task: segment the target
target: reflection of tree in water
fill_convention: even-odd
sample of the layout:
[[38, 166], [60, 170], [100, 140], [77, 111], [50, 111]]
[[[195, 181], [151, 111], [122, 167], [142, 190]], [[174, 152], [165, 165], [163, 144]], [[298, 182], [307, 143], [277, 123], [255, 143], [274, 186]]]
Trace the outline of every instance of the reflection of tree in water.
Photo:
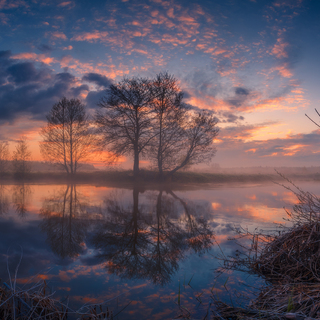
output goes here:
[[[189, 249], [193, 249], [196, 253], [201, 253], [210, 248], [212, 244], [213, 234], [205, 219], [198, 217], [200, 212], [210, 209], [205, 206], [192, 206], [178, 197], [171, 191], [164, 195], [163, 190], [158, 193], [155, 207], [139, 206], [139, 191], [136, 186], [133, 191], [133, 204], [132, 208], [123, 206], [119, 201], [107, 199], [107, 211], [105, 223], [99, 224], [92, 239], [94, 245], [99, 252], [98, 256], [107, 262], [108, 271], [125, 278], [146, 278], [151, 279], [153, 283], [162, 285], [169, 282], [172, 276], [178, 269], [178, 263], [186, 254]], [[181, 204], [184, 211], [181, 215]]]
[[86, 216], [86, 203], [81, 198], [76, 189], [76, 185], [68, 185], [65, 189], [52, 197], [45, 200], [41, 209], [41, 213], [43, 220], [40, 224], [40, 229], [47, 233], [47, 240], [53, 252], [62, 258], [70, 257], [71, 258], [77, 256], [83, 252], [85, 244], [84, 244], [88, 223]]
[[7, 189], [6, 186], [2, 185], [0, 185], [0, 215], [5, 214], [8, 212], [9, 208], [9, 199], [6, 193]]
[[[196, 252], [200, 254], [203, 253], [211, 247], [212, 245], [213, 234], [210, 231], [210, 227], [208, 224], [208, 222], [203, 215], [211, 209], [202, 204], [189, 203], [182, 199], [178, 197], [170, 190], [168, 192], [172, 197], [180, 202], [184, 209], [184, 216], [181, 222], [185, 224], [187, 235], [187, 240], [191, 248]], [[199, 212], [203, 214], [199, 216]]]
[[30, 198], [32, 193], [31, 187], [28, 185], [22, 184], [20, 185], [16, 185], [12, 187], [12, 202], [16, 212], [21, 217], [25, 217], [28, 211], [28, 206], [30, 202]]

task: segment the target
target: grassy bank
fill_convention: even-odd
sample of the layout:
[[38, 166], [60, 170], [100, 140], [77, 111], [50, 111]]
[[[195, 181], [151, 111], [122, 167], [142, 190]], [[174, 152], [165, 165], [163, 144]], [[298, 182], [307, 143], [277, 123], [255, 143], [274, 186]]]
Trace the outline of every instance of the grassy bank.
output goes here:
[[[6, 183], [18, 183], [22, 181], [26, 183], [72, 183], [87, 184], [110, 185], [121, 185], [125, 184], [132, 185], [135, 181], [131, 170], [126, 171], [103, 171], [81, 172], [72, 177], [69, 176], [63, 172], [33, 172], [26, 174], [23, 179], [16, 178], [13, 174], [7, 173], [1, 178], [1, 182]], [[146, 170], [141, 170], [137, 182], [148, 185], [157, 184], [172, 185], [195, 184], [228, 183], [258, 183], [276, 181], [283, 179], [275, 172], [274, 174], [247, 174], [209, 173], [187, 172], [177, 172], [171, 177], [166, 177], [165, 181], [160, 181], [157, 172]], [[320, 180], [320, 174], [292, 174], [288, 177], [295, 180]]]

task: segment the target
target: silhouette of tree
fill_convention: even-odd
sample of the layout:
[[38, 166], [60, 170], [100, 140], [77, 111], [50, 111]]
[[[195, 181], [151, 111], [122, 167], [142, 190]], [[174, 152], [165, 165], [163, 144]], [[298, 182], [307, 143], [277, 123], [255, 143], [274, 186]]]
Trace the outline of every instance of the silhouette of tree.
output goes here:
[[139, 160], [141, 156], [147, 156], [158, 167], [160, 178], [163, 178], [165, 170], [171, 175], [188, 165], [202, 163], [211, 160], [215, 153], [213, 142], [218, 133], [217, 119], [208, 112], [197, 113], [188, 109], [182, 101], [183, 95], [175, 78], [167, 73], [160, 73], [152, 80], [140, 78], [125, 79], [115, 85], [111, 85], [106, 94], [99, 104], [101, 109], [96, 115], [95, 120], [102, 138], [101, 145], [107, 148], [110, 153], [110, 160], [114, 161], [123, 155], [133, 155], [134, 159], [133, 173], [136, 178], [139, 174]]
[[[124, 278], [132, 278], [139, 279], [146, 278], [152, 280], [156, 284], [164, 285], [169, 282], [172, 276], [179, 268], [178, 261], [183, 259], [189, 248], [198, 253], [202, 253], [212, 245], [213, 232], [203, 219], [193, 217], [191, 212], [196, 213], [189, 209], [186, 220], [177, 218], [177, 200], [181, 200], [176, 196], [163, 196], [163, 191], [159, 191], [156, 202], [156, 206], [151, 207], [139, 205], [139, 190], [136, 185], [133, 190], [133, 207], [123, 205], [118, 201], [114, 199], [107, 200], [107, 209], [105, 221], [97, 226], [91, 241], [99, 253], [98, 257], [106, 262], [106, 266], [109, 272]], [[195, 239], [201, 235], [202, 239], [195, 245]], [[203, 207], [197, 209], [203, 212]], [[156, 213], [150, 216], [150, 212]], [[184, 202], [188, 209], [188, 204]]]
[[169, 174], [172, 175], [179, 170], [186, 166], [203, 163], [207, 163], [212, 160], [213, 156], [215, 155], [216, 149], [214, 145], [214, 140], [217, 135], [219, 130], [216, 126], [218, 120], [212, 115], [207, 112], [203, 112], [190, 115], [186, 122], [184, 126], [184, 134], [183, 145], [178, 151], [177, 149], [177, 154], [180, 155], [180, 160], [172, 170], [170, 170]]
[[54, 104], [51, 110], [47, 116], [47, 125], [43, 127], [40, 133], [42, 137], [42, 142], [40, 142], [40, 148], [42, 156], [45, 160], [53, 163], [67, 172], [67, 173], [72, 175], [76, 173], [81, 161], [87, 160], [93, 145], [93, 136], [90, 132], [89, 127], [89, 123], [84, 106], [79, 99], [68, 99], [64, 97], [58, 103]]
[[149, 87], [150, 83], [149, 79], [137, 78], [125, 79], [115, 85], [111, 85], [107, 92], [105, 97], [100, 101], [99, 105], [102, 109], [96, 115], [95, 120], [102, 138], [102, 145], [107, 147], [110, 154], [110, 161], [116, 161], [120, 156], [127, 155], [133, 155], [134, 161], [133, 168], [134, 176], [137, 177], [139, 173], [139, 161], [140, 157], [145, 151], [146, 147], [152, 139], [152, 112], [150, 104], [152, 98]]
[[162, 180], [164, 175], [164, 171], [172, 170], [175, 166], [181, 156], [179, 153], [184, 145], [182, 140], [185, 138], [184, 126], [186, 118], [186, 114], [187, 110], [186, 105], [182, 103], [183, 95], [179, 87], [175, 78], [167, 73], [161, 73], [156, 76], [155, 80], [150, 83], [151, 94], [153, 98], [152, 103], [152, 107], [154, 114], [153, 129], [155, 133], [155, 139], [152, 141], [148, 156], [156, 165], [158, 167], [160, 179]]
[[12, 163], [13, 167], [14, 176], [20, 179], [24, 179], [27, 173], [31, 172], [31, 167], [29, 162], [31, 159], [31, 154], [28, 148], [26, 140], [24, 137], [23, 137], [18, 140], [14, 153], [13, 151], [13, 159]]
[[23, 183], [23, 184], [13, 186], [12, 189], [12, 201], [16, 212], [21, 218], [25, 217], [28, 211], [28, 206], [30, 202], [30, 197], [32, 193], [31, 187], [30, 186]]
[[8, 142], [6, 141], [0, 141], [0, 177], [1, 179], [6, 172], [7, 172], [9, 163], [9, 155]]
[[84, 243], [88, 226], [89, 226], [88, 221], [86, 218], [86, 203], [80, 200], [76, 189], [76, 185], [68, 185], [64, 190], [51, 198], [45, 199], [41, 211], [41, 216], [43, 217], [43, 221], [39, 224], [42, 231], [46, 232], [47, 236], [47, 241], [52, 249], [53, 253], [64, 259], [67, 257], [72, 258], [77, 256], [83, 252], [84, 248]]
[[215, 149], [213, 141], [218, 134], [217, 119], [208, 112], [204, 112], [197, 113], [192, 110], [187, 108], [183, 101], [183, 95], [179, 87], [175, 78], [167, 73], [160, 73], [156, 77], [149, 85], [152, 98], [152, 108], [154, 113], [153, 124], [153, 129], [156, 133], [151, 135], [155, 137], [151, 143], [149, 158], [157, 163], [160, 177], [162, 180], [165, 170], [171, 175], [186, 166], [210, 161], [213, 157], [215, 153]]

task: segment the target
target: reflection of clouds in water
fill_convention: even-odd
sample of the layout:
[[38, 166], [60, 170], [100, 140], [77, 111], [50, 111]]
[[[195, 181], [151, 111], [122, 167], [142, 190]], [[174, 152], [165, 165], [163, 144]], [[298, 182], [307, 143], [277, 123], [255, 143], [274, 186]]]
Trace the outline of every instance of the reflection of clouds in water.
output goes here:
[[[23, 248], [23, 255], [21, 263], [19, 267], [18, 274], [18, 278], [26, 278], [30, 276], [30, 272], [34, 275], [38, 273], [47, 271], [50, 265], [55, 265], [54, 258], [48, 248], [41, 233], [38, 228], [38, 222], [34, 221], [30, 221], [27, 223], [17, 223], [8, 215], [7, 220], [1, 220], [0, 227], [0, 277], [3, 279], [8, 279], [8, 275], [5, 267], [8, 259], [10, 270], [15, 269], [20, 259], [21, 247]], [[10, 247], [10, 249], [7, 257], [7, 252]]]
[[[137, 310], [136, 319], [140, 316], [160, 314], [176, 299], [178, 280], [182, 285], [184, 277], [188, 280], [195, 274], [193, 282], [199, 290], [214, 286], [214, 275], [212, 269], [218, 266], [218, 261], [213, 257], [222, 253], [217, 245], [210, 247], [209, 254], [197, 255], [197, 246], [191, 247], [194, 243], [186, 241], [208, 230], [215, 234], [215, 239], [226, 255], [233, 255], [240, 246], [227, 239], [233, 235], [232, 228], [238, 225], [262, 228], [274, 226], [272, 222], [285, 214], [283, 206], [290, 208], [295, 200], [289, 192], [279, 185], [270, 185], [264, 186], [224, 186], [214, 189], [187, 191], [174, 191], [175, 199], [172, 194], [155, 190], [138, 193], [137, 219], [134, 219], [134, 199], [132, 190], [85, 186], [77, 186], [73, 193], [71, 221], [67, 211], [70, 207], [70, 186], [66, 197], [65, 212], [65, 221], [61, 211], [67, 186], [31, 186], [34, 191], [32, 204], [27, 205], [29, 213], [22, 221], [13, 206], [9, 206], [7, 214], [0, 215], [0, 265], [5, 265], [7, 248], [13, 243], [24, 245], [24, 256], [18, 273], [24, 282], [30, 274], [42, 273], [50, 266], [55, 266], [50, 273], [48, 280], [57, 288], [68, 287], [70, 291], [65, 292], [75, 304], [93, 298], [100, 301], [107, 297], [111, 298], [131, 288], [135, 288], [123, 296], [123, 301], [140, 301], [143, 308], [150, 306], [146, 299], [152, 303], [149, 311]], [[138, 237], [145, 242], [135, 248], [141, 255], [143, 270], [138, 274], [138, 278], [125, 277], [134, 273], [134, 262], [141, 261], [133, 258], [130, 270], [114, 268], [124, 275], [121, 282], [116, 272], [110, 274], [113, 267], [106, 269], [97, 255], [107, 253], [117, 254], [119, 250], [119, 242], [120, 234], [124, 234], [121, 245], [126, 246], [123, 255], [117, 257], [125, 259], [131, 254], [134, 243], [135, 223], [137, 223]], [[38, 229], [40, 217], [42, 225], [51, 222], [50, 233], [57, 229], [56, 235], [61, 235], [61, 224], [66, 235], [71, 222], [71, 231], [81, 233], [80, 238], [71, 232], [71, 240], [75, 242], [76, 246], [67, 247], [67, 238], [56, 252], [50, 246], [54, 244], [54, 240], [46, 242], [47, 234]], [[228, 284], [232, 290], [241, 288], [241, 281], [247, 275], [235, 273], [220, 278], [215, 287], [222, 299], [227, 296], [223, 285], [229, 276]], [[119, 233], [111, 244], [107, 240], [107, 246], [98, 248], [92, 240], [98, 232], [107, 237], [115, 237], [115, 230]], [[191, 309], [196, 307], [189, 297], [194, 293], [181, 290], [181, 296]], [[301, 187], [318, 195], [320, 187], [315, 184], [305, 184]], [[20, 257], [17, 249], [10, 259], [12, 269]], [[11, 187], [5, 186], [3, 195], [10, 197]], [[6, 279], [5, 268], [0, 268], [0, 277]], [[82, 250], [69, 252], [67, 248], [77, 248], [81, 246]], [[153, 286], [152, 281], [157, 284], [164, 280], [165, 286]], [[202, 238], [199, 244], [205, 248], [205, 242]], [[47, 216], [43, 215], [47, 208], [50, 212]], [[158, 272], [160, 265], [165, 273]], [[117, 260], [108, 259], [116, 265]], [[128, 312], [136, 309], [128, 307]], [[81, 228], [75, 230], [79, 223]], [[176, 265], [177, 269], [169, 269]], [[159, 300], [156, 295], [164, 298]], [[156, 206], [161, 202], [161, 208]], [[44, 210], [40, 216], [40, 209]]]
[[186, 201], [178, 197], [170, 190], [165, 196], [163, 191], [159, 191], [157, 196], [153, 193], [147, 195], [145, 199], [150, 201], [143, 203], [139, 202], [139, 191], [137, 187], [133, 189], [133, 203], [122, 205], [122, 199], [110, 198], [105, 201], [106, 207], [105, 222], [98, 226], [91, 239], [98, 253], [97, 255], [105, 264], [108, 272], [129, 279], [151, 279], [153, 283], [163, 285], [169, 282], [171, 278], [179, 268], [179, 263], [190, 249], [200, 254], [209, 249], [212, 244], [213, 234], [202, 215], [206, 211], [204, 206]]
[[[212, 217], [208, 220], [214, 227], [214, 224], [224, 225], [228, 223], [236, 225], [242, 224], [254, 227], [259, 227], [263, 224], [267, 224], [271, 225], [275, 222], [282, 222], [286, 214], [283, 206], [289, 207], [297, 201], [291, 192], [288, 196], [288, 191], [281, 186], [274, 184], [267, 185], [245, 186], [247, 185], [238, 186], [234, 185], [228, 188], [224, 186], [219, 189], [195, 191], [196, 192], [184, 192], [184, 196], [193, 199], [195, 198], [206, 199], [210, 201], [213, 211]], [[217, 234], [225, 232], [215, 227], [215, 231]]]
[[87, 218], [86, 203], [81, 196], [81, 194], [77, 193], [76, 185], [67, 185], [65, 188], [50, 198], [46, 198], [41, 209], [41, 216], [43, 217], [43, 221], [39, 224], [42, 231], [46, 232], [47, 236], [47, 241], [55, 254], [63, 259], [66, 258], [74, 258], [84, 253], [86, 247], [85, 242], [87, 228], [91, 225]]

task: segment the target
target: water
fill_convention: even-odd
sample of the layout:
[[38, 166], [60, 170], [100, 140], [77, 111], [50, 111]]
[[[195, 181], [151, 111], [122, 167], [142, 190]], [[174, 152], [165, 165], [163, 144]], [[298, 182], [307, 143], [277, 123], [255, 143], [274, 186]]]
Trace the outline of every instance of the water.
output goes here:
[[[39, 278], [44, 279], [57, 298], [64, 300], [69, 299], [69, 305], [77, 309], [85, 303], [100, 303], [109, 299], [107, 305], [114, 315], [120, 312], [117, 319], [172, 319], [180, 314], [179, 304], [189, 311], [195, 319], [203, 317], [207, 312], [210, 301], [211, 291], [226, 301], [237, 299], [236, 303], [240, 303], [239, 293], [244, 291], [244, 283], [257, 286], [260, 280], [239, 272], [227, 273], [215, 280], [215, 269], [219, 267], [218, 255], [233, 255], [238, 247], [229, 237], [234, 235], [233, 226], [241, 226], [252, 230], [256, 228], [272, 229], [287, 216], [283, 207], [290, 209], [296, 201], [294, 194], [281, 186], [274, 184], [215, 185], [203, 187], [186, 187], [179, 190], [144, 190], [137, 187], [133, 189], [86, 185], [1, 185], [0, 190], [0, 279], [8, 282], [7, 262], [12, 276], [22, 254], [22, 259], [18, 271], [17, 284], [23, 286]], [[310, 182], [301, 182], [298, 187], [320, 195], [320, 185]]]

